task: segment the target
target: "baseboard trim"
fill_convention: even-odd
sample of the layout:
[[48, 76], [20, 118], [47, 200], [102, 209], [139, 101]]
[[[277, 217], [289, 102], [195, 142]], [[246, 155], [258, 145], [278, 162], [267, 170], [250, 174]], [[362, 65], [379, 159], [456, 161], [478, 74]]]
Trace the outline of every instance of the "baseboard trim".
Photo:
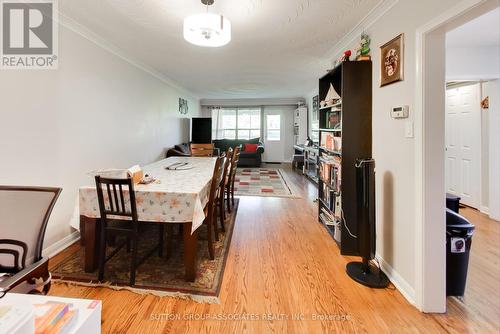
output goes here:
[[479, 210], [480, 212], [485, 214], [488, 215], [489, 215], [489, 208], [485, 206], [480, 206]]
[[47, 247], [43, 249], [42, 253], [44, 256], [48, 256], [50, 258], [55, 256], [72, 244], [76, 241], [80, 239], [80, 232], [78, 231], [74, 231], [69, 235], [58, 241]]
[[413, 287], [395, 270], [378, 254], [375, 256], [378, 260], [382, 270], [387, 276], [391, 282], [397, 289], [412, 305], [416, 306], [415, 299], [415, 292]]

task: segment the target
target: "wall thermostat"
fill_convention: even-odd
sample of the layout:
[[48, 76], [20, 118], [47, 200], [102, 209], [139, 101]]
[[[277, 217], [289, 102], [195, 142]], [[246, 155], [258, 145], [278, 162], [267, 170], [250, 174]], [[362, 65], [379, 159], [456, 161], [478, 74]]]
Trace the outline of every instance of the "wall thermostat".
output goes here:
[[409, 116], [409, 106], [407, 105], [403, 105], [405, 106], [395, 106], [391, 108], [391, 117], [396, 119], [397, 118], [408, 118]]

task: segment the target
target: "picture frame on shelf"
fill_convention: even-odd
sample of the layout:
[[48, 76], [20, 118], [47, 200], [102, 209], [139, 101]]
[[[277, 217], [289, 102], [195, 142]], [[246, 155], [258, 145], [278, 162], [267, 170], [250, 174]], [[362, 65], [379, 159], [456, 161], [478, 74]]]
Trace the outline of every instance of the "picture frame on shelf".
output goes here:
[[404, 34], [402, 33], [380, 47], [380, 87], [381, 87], [400, 81], [404, 81]]

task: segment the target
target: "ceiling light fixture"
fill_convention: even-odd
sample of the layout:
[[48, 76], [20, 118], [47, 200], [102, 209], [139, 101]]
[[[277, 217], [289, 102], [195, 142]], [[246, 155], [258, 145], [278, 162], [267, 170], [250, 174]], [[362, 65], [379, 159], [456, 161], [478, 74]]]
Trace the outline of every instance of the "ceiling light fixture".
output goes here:
[[222, 15], [208, 13], [208, 7], [214, 3], [214, 0], [201, 0], [202, 4], [206, 6], [206, 13], [197, 14], [189, 16], [184, 19], [184, 39], [189, 42], [195, 45], [207, 47], [220, 47], [228, 44], [231, 40], [231, 22]]

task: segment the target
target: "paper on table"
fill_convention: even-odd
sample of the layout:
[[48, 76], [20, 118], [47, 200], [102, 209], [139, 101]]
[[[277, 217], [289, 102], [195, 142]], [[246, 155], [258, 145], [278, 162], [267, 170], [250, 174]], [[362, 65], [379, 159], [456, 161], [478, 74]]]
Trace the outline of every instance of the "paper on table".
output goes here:
[[131, 167], [127, 170], [127, 171], [129, 175], [133, 175], [135, 173], [140, 172], [142, 171], [140, 166], [139, 165], [135, 165]]
[[138, 184], [143, 178], [143, 173], [141, 167], [138, 165], [134, 165], [127, 170], [127, 174], [132, 178], [134, 184]]

